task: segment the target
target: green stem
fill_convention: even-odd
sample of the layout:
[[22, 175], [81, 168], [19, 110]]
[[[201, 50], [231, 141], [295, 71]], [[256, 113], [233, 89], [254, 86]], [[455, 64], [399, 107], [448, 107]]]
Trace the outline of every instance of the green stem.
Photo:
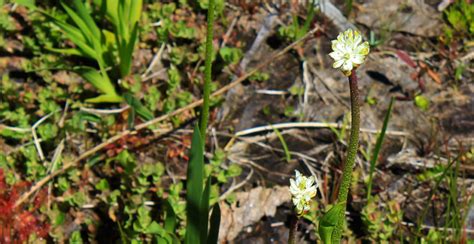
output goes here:
[[208, 10], [207, 17], [207, 33], [205, 51], [205, 68], [204, 79], [203, 100], [203, 104], [200, 121], [200, 128], [201, 136], [204, 146], [205, 142], [208, 120], [209, 114], [209, 105], [211, 85], [212, 64], [213, 46], [213, 28], [215, 13], [214, 15], [215, 9], [215, 0], [209, 0]]
[[341, 238], [342, 234], [345, 217], [346, 204], [349, 190], [351, 183], [352, 173], [358, 149], [359, 139], [360, 115], [359, 95], [356, 71], [352, 69], [352, 72], [349, 78], [351, 98], [351, 132], [346, 161], [344, 165], [342, 178], [342, 182], [339, 189], [338, 199], [337, 203], [344, 203], [344, 207], [339, 214], [339, 219], [334, 233], [333, 234], [332, 243], [340, 243]]

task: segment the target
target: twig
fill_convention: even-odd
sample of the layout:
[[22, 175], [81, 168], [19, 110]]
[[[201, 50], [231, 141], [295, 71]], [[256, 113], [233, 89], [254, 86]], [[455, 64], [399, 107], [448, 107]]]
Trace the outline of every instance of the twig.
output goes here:
[[33, 137], [34, 143], [41, 161], [44, 161], [45, 159], [44, 154], [42, 150], [41, 145], [38, 139], [36, 132], [36, 128], [43, 122], [50, 117], [50, 116], [59, 111], [59, 110], [55, 111], [54, 111], [43, 117], [39, 120], [32, 126], [31, 131]]
[[[336, 123], [314, 122], [296, 122], [292, 123], [282, 123], [264, 126], [256, 127], [240, 131], [235, 134], [238, 137], [246, 136], [252, 134], [264, 132], [269, 131], [273, 131], [273, 128], [280, 129], [304, 128], [327, 128], [331, 127], [340, 129], [343, 128], [343, 125]], [[402, 131], [391, 131], [387, 130], [386, 133], [387, 135], [400, 136], [409, 136], [410, 133]], [[375, 134], [380, 133], [380, 131], [371, 129], [361, 128], [360, 131], [363, 132]], [[346, 129], [350, 129], [350, 126], [345, 126]]]
[[146, 71], [141, 75], [142, 79], [146, 79], [145, 78], [152, 70], [158, 61], [161, 57], [165, 46], [165, 44], [163, 43], [160, 48], [158, 52], [154, 57], [152, 61]]
[[[124, 130], [122, 133], [112, 137], [80, 155], [75, 161], [65, 162], [62, 168], [50, 174], [36, 183], [15, 202], [15, 208], [25, 202], [33, 193], [37, 191], [50, 180], [57, 176], [62, 174], [79, 163], [103, 149], [108, 145], [115, 142], [124, 137], [131, 134], [133, 130]], [[268, 65], [289, 51], [298, 44], [314, 34], [315, 32], [319, 30], [319, 26], [317, 26], [300, 39], [292, 43], [282, 50], [272, 56], [263, 62], [257, 65], [254, 69], [238, 78], [227, 85], [221, 88], [212, 94], [213, 97], [221, 95], [244, 81], [249, 77]], [[202, 104], [203, 100], [200, 99], [174, 111], [138, 125], [135, 127], [135, 131], [141, 130], [150, 126], [166, 120], [183, 112], [193, 109]]]
[[129, 105], [127, 105], [121, 108], [115, 109], [97, 109], [82, 107], [80, 107], [80, 110], [86, 112], [94, 114], [101, 115], [114, 114], [121, 113], [126, 110], [129, 109]]
[[262, 89], [258, 89], [260, 90], [256, 90], [255, 93], [259, 94], [272, 95], [285, 95], [290, 93], [288, 91], [274, 90]]
[[254, 172], [252, 168], [249, 169], [251, 170], [250, 172], [245, 179], [236, 185], [234, 185], [231, 187], [224, 193], [219, 197], [219, 201], [225, 200], [226, 197], [236, 190], [240, 188], [246, 184], [251, 178]]

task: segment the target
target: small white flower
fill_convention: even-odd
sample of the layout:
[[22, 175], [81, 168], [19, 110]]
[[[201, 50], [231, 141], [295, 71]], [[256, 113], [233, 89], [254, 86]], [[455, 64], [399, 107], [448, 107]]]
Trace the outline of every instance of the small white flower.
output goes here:
[[316, 196], [318, 183], [313, 176], [309, 177], [304, 176], [297, 170], [295, 170], [296, 179], [290, 179], [290, 192], [292, 195], [292, 200], [298, 214], [301, 215], [306, 212], [310, 210], [310, 202], [312, 198]]
[[355, 30], [349, 29], [344, 32], [339, 34], [336, 40], [332, 40], [332, 47], [333, 51], [329, 55], [334, 59], [333, 68], [339, 69], [347, 76], [349, 76], [354, 68], [356, 68], [365, 61], [366, 57], [369, 52], [369, 42], [362, 42], [362, 38], [361, 33]]

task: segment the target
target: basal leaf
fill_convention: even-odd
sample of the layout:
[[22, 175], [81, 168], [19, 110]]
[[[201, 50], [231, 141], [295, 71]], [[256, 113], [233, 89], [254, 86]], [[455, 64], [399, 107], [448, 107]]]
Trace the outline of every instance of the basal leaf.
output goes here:
[[187, 216], [187, 221], [185, 243], [192, 244], [200, 243], [200, 219], [201, 199], [203, 192], [204, 170], [203, 145], [198, 125], [196, 125], [194, 129], [191, 145], [190, 159], [189, 161], [187, 173], [186, 194], [186, 200], [187, 204], [186, 208]]
[[210, 183], [211, 179], [210, 175], [207, 180], [205, 188], [201, 198], [200, 217], [200, 226], [199, 224], [200, 229], [200, 233], [201, 237], [200, 236], [201, 243], [209, 243], [207, 242], [208, 230], [208, 224], [209, 220], [208, 216], [209, 212], [209, 208], [210, 188], [211, 184]]
[[220, 224], [221, 214], [219, 203], [218, 202], [214, 205], [213, 210], [211, 215], [210, 224], [210, 228], [208, 238], [208, 240], [207, 240], [209, 244], [217, 244], [218, 242], [218, 237]]
[[321, 240], [322, 238], [323, 243], [331, 243], [332, 239], [332, 235], [334, 231], [339, 220], [341, 210], [342, 212], [345, 206], [345, 203], [340, 203], [338, 204], [333, 206], [321, 219], [319, 223], [319, 233]]

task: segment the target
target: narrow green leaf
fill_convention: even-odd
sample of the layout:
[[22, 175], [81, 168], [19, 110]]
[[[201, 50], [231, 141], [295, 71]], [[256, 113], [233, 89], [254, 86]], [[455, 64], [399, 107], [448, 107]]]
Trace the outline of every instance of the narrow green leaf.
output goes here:
[[289, 150], [286, 142], [284, 138], [278, 129], [271, 126], [272, 127], [274, 131], [281, 143], [286, 157], [286, 161], [289, 162], [291, 161], [291, 154]]
[[139, 21], [141, 14], [142, 10], [143, 0], [134, 0], [130, 1], [130, 3], [131, 6], [129, 6], [130, 11], [129, 16], [130, 23], [128, 23], [132, 26], [136, 26], [134, 25]]
[[80, 75], [86, 80], [92, 84], [103, 93], [106, 94], [116, 94], [115, 89], [108, 77], [104, 77], [100, 72], [93, 68], [89, 67], [80, 67], [73, 70], [76, 72]]
[[69, 16], [79, 28], [83, 35], [86, 39], [89, 45], [92, 44], [92, 38], [96, 38], [91, 31], [87, 25], [83, 20], [82, 17], [77, 14], [76, 13], [76, 12], [61, 1], [60, 3]]
[[217, 244], [218, 242], [218, 237], [220, 224], [221, 214], [219, 203], [217, 202], [214, 206], [212, 212], [210, 222], [210, 228], [208, 238], [208, 243], [211, 244]]
[[68, 24], [65, 22], [53, 16], [46, 12], [42, 11], [40, 11], [46, 18], [52, 22], [62, 30], [63, 30], [70, 39], [75, 43], [77, 42], [75, 41], [85, 42], [83, 43], [87, 42], [85, 37], [80, 30], [73, 26]]
[[153, 113], [141, 103], [139, 99], [135, 98], [131, 93], [127, 93], [123, 94], [123, 98], [124, 97], [126, 101], [130, 106], [139, 116], [148, 121], [154, 118]]
[[108, 17], [111, 21], [117, 28], [118, 24], [118, 20], [119, 22], [118, 15], [118, 5], [119, 1], [115, 0], [106, 0], [106, 13]]
[[91, 103], [119, 103], [123, 101], [123, 98], [117, 95], [101, 95], [99, 96], [94, 98], [86, 99], [86, 102]]
[[319, 223], [319, 233], [321, 240], [322, 238], [323, 243], [331, 243], [332, 239], [332, 235], [334, 231], [339, 220], [340, 212], [343, 211], [344, 207], [345, 207], [345, 203], [338, 203], [340, 204], [335, 205], [325, 214], [324, 214]]
[[35, 10], [36, 8], [35, 0], [16, 0], [12, 1], [18, 4], [21, 5], [22, 5], [32, 10]]
[[73, 43], [77, 45], [88, 57], [96, 59], [96, 53], [92, 47], [88, 45], [86, 39], [81, 31], [75, 27], [68, 24], [54, 17], [43, 11], [41, 11], [42, 14], [55, 25], [59, 27]]
[[89, 57], [88, 55], [81, 50], [76, 48], [66, 48], [68, 49], [57, 48], [45, 47], [46, 50], [64, 55], [72, 55], [84, 57]]
[[174, 232], [177, 222], [177, 217], [172, 207], [172, 206], [168, 199], [165, 203], [165, 210], [166, 216], [165, 220], [164, 225], [165, 230], [172, 233], [173, 232]]
[[206, 182], [206, 185], [203, 193], [201, 198], [200, 215], [200, 238], [201, 242], [199, 243], [208, 243], [207, 240], [208, 233], [209, 213], [209, 202], [211, 181], [211, 177], [209, 176]]
[[394, 98], [392, 97], [386, 114], [384, 119], [382, 128], [380, 133], [377, 139], [376, 143], [370, 162], [369, 178], [368, 182], [367, 197], [368, 201], [371, 197], [372, 185], [374, 170], [375, 172], [375, 164], [376, 164], [385, 135], [390, 117], [394, 101]]
[[198, 124], [194, 129], [191, 145], [190, 158], [187, 172], [186, 195], [187, 207], [186, 205], [187, 221], [185, 243], [192, 244], [200, 243], [200, 213], [201, 199], [203, 192], [204, 170], [203, 146]]
[[126, 9], [126, 5], [125, 0], [119, 0], [118, 7], [118, 27], [117, 25], [118, 36], [119, 36], [125, 40], [128, 40], [129, 38], [129, 34], [127, 26], [128, 20], [127, 12]]
[[73, 3], [78, 13], [81, 18], [86, 24], [88, 28], [92, 34], [96, 38], [100, 37], [101, 34], [100, 30], [86, 8], [82, 0], [74, 0]]
[[85, 80], [89, 82], [93, 85], [104, 94], [95, 98], [88, 99], [85, 101], [92, 103], [110, 102], [111, 103], [121, 102], [123, 99], [117, 94], [113, 85], [107, 76], [102, 75], [101, 73], [93, 68], [89, 67], [82, 67], [72, 70], [82, 76]]
[[133, 53], [138, 37], [138, 24], [136, 24], [133, 29], [129, 40], [121, 40], [123, 41], [118, 43], [120, 43], [119, 47], [120, 65], [121, 76], [124, 77], [128, 75], [130, 73], [131, 69], [132, 59]]

